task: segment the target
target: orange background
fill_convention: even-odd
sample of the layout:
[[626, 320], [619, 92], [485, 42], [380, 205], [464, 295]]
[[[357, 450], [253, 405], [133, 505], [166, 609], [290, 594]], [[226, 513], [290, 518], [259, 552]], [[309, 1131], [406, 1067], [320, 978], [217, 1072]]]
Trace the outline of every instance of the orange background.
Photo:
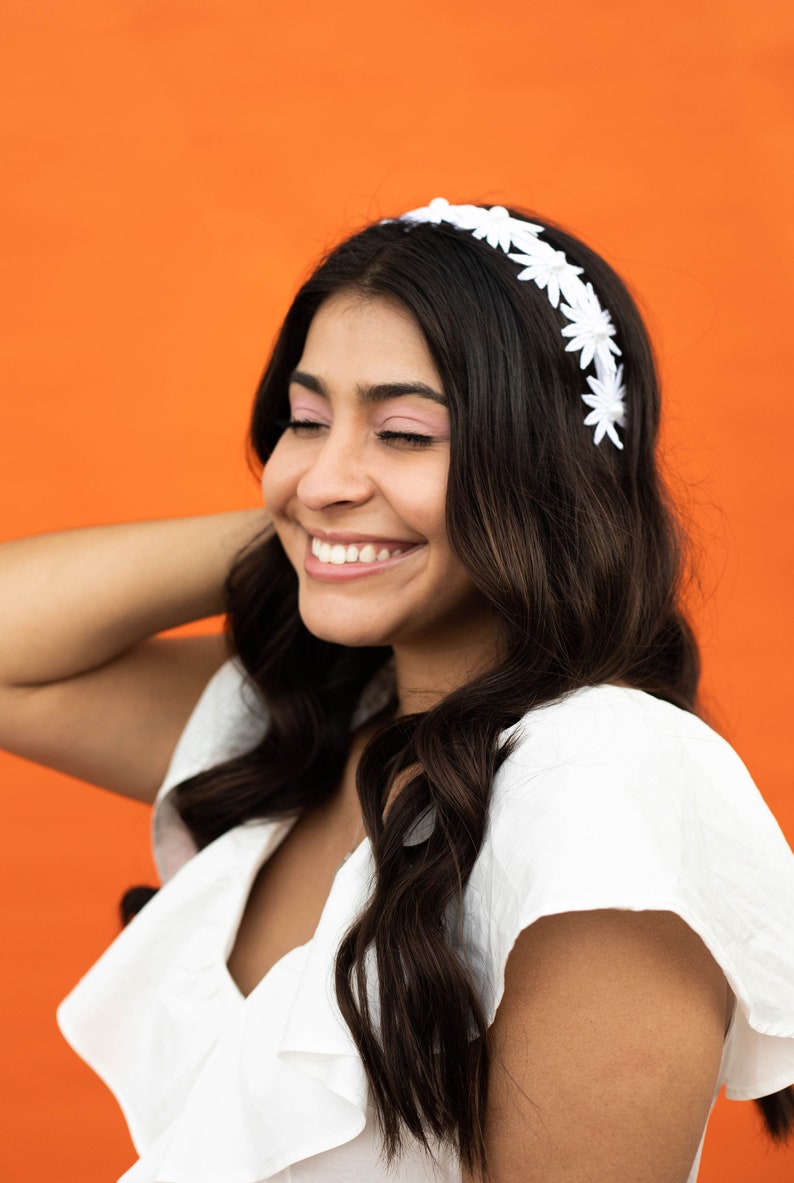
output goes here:
[[[280, 5], [231, 0], [5, 0], [0, 15], [0, 68], [3, 420], [0, 442], [0, 531], [7, 537], [81, 524], [212, 511], [257, 503], [257, 490], [242, 461], [248, 402], [280, 318], [300, 276], [323, 247], [367, 219], [425, 203], [430, 197], [522, 203], [570, 226], [610, 259], [639, 293], [658, 347], [667, 394], [666, 449], [705, 553], [702, 601], [697, 605], [709, 703], [791, 838], [791, 552], [793, 400], [790, 297], [794, 256], [792, 221], [792, 29], [790, 0], [674, 0], [644, 7], [628, 0], [574, 0], [553, 4], [411, 1], [380, 8], [360, 0]], [[114, 1100], [59, 1038], [55, 1005], [116, 933], [115, 902], [128, 884], [152, 879], [145, 809], [4, 756], [2, 924], [4, 955], [0, 1035], [8, 1096], [0, 1109], [2, 1178], [108, 1183], [133, 1161], [129, 1140]], [[768, 1149], [751, 1106], [720, 1102], [705, 1147], [703, 1183], [781, 1182], [794, 1174], [794, 1154]]]

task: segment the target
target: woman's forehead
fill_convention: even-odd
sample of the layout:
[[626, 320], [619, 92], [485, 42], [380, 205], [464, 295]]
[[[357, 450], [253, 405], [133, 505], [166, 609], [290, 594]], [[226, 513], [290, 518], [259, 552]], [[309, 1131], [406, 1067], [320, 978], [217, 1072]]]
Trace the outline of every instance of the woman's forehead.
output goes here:
[[440, 377], [421, 330], [413, 315], [399, 302], [390, 298], [345, 291], [332, 296], [321, 305], [311, 322], [296, 369], [302, 375], [311, 375], [321, 389], [317, 393], [328, 393], [335, 383], [343, 382], [365, 390], [389, 385], [414, 384], [418, 393], [433, 391], [437, 401], [443, 401], [443, 389]]

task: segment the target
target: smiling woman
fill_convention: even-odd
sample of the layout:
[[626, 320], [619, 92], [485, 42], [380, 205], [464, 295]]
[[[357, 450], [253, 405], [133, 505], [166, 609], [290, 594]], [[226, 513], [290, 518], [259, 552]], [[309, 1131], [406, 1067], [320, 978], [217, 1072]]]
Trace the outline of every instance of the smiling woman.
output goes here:
[[289, 378], [290, 419], [264, 470], [263, 492], [282, 545], [298, 575], [300, 618], [313, 635], [347, 646], [393, 646], [399, 686], [432, 685], [431, 703], [439, 686], [460, 683], [467, 665], [487, 663], [498, 633], [491, 606], [450, 546], [446, 528], [446, 492], [450, 450], [450, 424], [440, 379], [419, 327], [404, 307], [392, 299], [370, 298], [351, 292], [331, 297], [318, 311], [308, 332], [298, 369]]
[[[760, 1102], [771, 1135], [784, 1138], [792, 1124], [794, 1065], [794, 859], [738, 755], [697, 715], [698, 648], [679, 602], [686, 569], [683, 541], [655, 462], [660, 397], [648, 337], [626, 287], [602, 259], [557, 226], [505, 209], [435, 202], [359, 232], [328, 255], [294, 298], [256, 395], [250, 428], [268, 510], [74, 532], [4, 546], [0, 692], [3, 743], [24, 754], [154, 804], [155, 853], [164, 883], [59, 1008], [61, 1030], [119, 1097], [140, 1156], [122, 1183], [314, 1183], [326, 1179], [516, 1183], [693, 1183], [716, 1091]], [[166, 640], [155, 634], [226, 607], [228, 639]]]

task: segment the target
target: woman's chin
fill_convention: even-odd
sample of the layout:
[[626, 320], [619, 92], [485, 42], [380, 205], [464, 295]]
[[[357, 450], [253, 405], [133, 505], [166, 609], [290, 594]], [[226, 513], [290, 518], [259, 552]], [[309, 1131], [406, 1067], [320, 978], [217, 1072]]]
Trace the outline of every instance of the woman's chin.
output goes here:
[[374, 623], [363, 624], [361, 620], [333, 620], [325, 616], [317, 618], [313, 614], [300, 612], [303, 622], [308, 631], [321, 640], [336, 644], [354, 648], [387, 646], [391, 644], [391, 632]]

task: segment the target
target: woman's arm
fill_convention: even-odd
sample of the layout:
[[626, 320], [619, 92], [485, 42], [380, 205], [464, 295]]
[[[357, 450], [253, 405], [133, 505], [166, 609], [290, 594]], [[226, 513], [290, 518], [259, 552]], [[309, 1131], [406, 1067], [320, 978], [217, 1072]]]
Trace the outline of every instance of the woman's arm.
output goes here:
[[[492, 1183], [686, 1183], [711, 1106], [721, 1058], [729, 996], [724, 976], [698, 937], [674, 913], [607, 910], [544, 917], [521, 934], [508, 960], [504, 996], [491, 1030], [492, 1059], [485, 1133]], [[464, 1183], [475, 1181], [464, 1173]]]
[[235, 554], [270, 523], [265, 510], [250, 510], [200, 517], [89, 528], [7, 542], [0, 549], [0, 747], [126, 795], [152, 801], [182, 727], [205, 683], [226, 656], [223, 637], [159, 638], [158, 633], [223, 611], [223, 585]]

